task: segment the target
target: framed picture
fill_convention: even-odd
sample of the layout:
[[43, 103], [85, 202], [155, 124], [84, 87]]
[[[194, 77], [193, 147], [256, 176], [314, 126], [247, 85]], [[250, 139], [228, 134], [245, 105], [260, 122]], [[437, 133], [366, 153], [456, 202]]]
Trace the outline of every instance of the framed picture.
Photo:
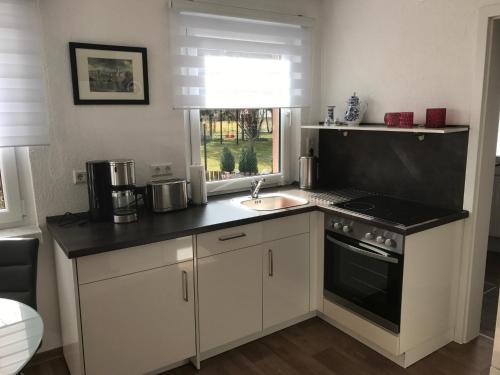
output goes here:
[[147, 48], [103, 45], [69, 42], [73, 89], [74, 104], [149, 104], [149, 95], [147, 61]]

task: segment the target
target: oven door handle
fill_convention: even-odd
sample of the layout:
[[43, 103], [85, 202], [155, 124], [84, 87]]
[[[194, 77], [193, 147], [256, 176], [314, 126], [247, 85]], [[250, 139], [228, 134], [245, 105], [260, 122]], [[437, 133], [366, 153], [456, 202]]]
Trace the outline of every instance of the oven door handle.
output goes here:
[[386, 262], [391, 263], [398, 264], [399, 260], [397, 258], [391, 257], [388, 253], [378, 250], [373, 249], [374, 252], [368, 250], [364, 250], [360, 248], [350, 245], [335, 239], [327, 234], [327, 240], [345, 249], [356, 253], [361, 255], [366, 256]]

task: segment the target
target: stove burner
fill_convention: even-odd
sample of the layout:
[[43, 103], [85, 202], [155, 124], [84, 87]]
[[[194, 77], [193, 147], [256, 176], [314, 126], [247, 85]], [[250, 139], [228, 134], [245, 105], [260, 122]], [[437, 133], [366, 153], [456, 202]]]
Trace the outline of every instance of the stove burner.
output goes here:
[[357, 210], [355, 211], [362, 212], [371, 210], [375, 208], [375, 205], [370, 203], [364, 202], [347, 202], [342, 205], [345, 209]]

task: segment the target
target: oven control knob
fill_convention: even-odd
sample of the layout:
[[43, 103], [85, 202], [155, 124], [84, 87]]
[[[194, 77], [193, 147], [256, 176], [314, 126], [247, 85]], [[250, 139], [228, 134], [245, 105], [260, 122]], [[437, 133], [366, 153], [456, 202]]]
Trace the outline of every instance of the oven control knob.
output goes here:
[[385, 245], [389, 247], [394, 247], [396, 246], [396, 242], [394, 240], [390, 239], [386, 239], [385, 241]]
[[342, 230], [343, 227], [341, 223], [337, 222], [333, 223], [333, 228], [336, 230]]
[[379, 244], [384, 244], [386, 239], [382, 236], [378, 236], [376, 239], [376, 242]]
[[374, 234], [370, 232], [369, 232], [365, 234], [365, 239], [369, 240], [373, 240], [374, 238]]
[[346, 225], [342, 227], [342, 229], [344, 233], [349, 233], [353, 230], [352, 229], [350, 226]]

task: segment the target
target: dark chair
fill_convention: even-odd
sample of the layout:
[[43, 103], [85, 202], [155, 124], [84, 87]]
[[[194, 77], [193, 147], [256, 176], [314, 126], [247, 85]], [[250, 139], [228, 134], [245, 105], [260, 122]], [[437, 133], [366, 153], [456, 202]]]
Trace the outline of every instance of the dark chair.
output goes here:
[[18, 301], [32, 307], [36, 310], [37, 306], [36, 299], [37, 269], [37, 260], [39, 243], [39, 239], [27, 238], [14, 238], [10, 239], [0, 239], [0, 298], [6, 298]]

